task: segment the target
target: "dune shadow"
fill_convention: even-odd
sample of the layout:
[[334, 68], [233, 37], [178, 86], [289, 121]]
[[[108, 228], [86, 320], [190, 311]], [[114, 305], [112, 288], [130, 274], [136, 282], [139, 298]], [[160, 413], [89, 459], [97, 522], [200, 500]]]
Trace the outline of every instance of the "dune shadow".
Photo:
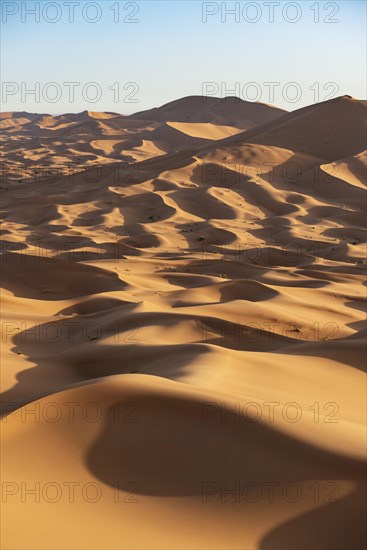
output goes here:
[[58, 259], [45, 257], [41, 254], [37, 256], [9, 252], [1, 257], [2, 269], [1, 282], [4, 288], [14, 293], [15, 296], [27, 298], [46, 300], [55, 300], [68, 299], [115, 290], [122, 290], [128, 285], [120, 279], [117, 274], [101, 268]]
[[295, 518], [285, 522], [273, 529], [262, 538], [259, 545], [259, 550], [303, 550], [307, 549], [318, 550], [362, 550], [367, 545], [367, 536], [364, 518], [367, 512], [366, 497], [365, 499], [366, 484], [362, 482], [352, 494], [345, 497], [341, 501], [320, 507], [316, 510], [307, 513], [301, 514]]
[[[115, 417], [120, 402], [115, 403], [108, 409], [103, 430], [98, 438], [88, 450], [85, 459], [87, 467], [96, 478], [109, 485], [122, 487], [130, 481], [136, 482], [138, 494], [163, 497], [199, 496], [202, 492], [202, 485], [206, 482], [220, 483], [226, 481], [231, 487], [235, 483], [270, 481], [279, 484], [290, 482], [309, 482], [317, 480], [355, 480], [358, 484], [364, 475], [363, 461], [341, 456], [335, 453], [323, 450], [284, 434], [273, 427], [248, 419], [237, 420], [229, 414], [226, 422], [222, 422], [220, 413], [203, 416], [204, 407], [208, 405], [193, 397], [184, 397], [160, 391], [151, 392], [138, 386], [128, 399], [133, 402], [138, 413], [135, 422], [125, 422], [124, 417]], [[212, 413], [217, 403], [211, 401]]]

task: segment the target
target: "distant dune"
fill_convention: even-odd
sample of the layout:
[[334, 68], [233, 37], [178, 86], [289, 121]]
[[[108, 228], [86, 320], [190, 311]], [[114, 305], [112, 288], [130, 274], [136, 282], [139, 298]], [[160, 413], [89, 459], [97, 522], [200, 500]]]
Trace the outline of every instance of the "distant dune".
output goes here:
[[299, 152], [313, 155], [328, 162], [346, 156], [362, 152], [366, 147], [366, 143], [367, 101], [359, 101], [346, 96], [314, 105], [286, 114], [281, 118], [270, 122], [263, 126], [258, 126], [249, 132], [237, 135], [236, 140], [275, 146], [293, 150]]
[[248, 102], [236, 97], [219, 98], [196, 96], [190, 96], [174, 101], [160, 107], [136, 113], [130, 117], [146, 120], [154, 120], [160, 122], [182, 122], [213, 123], [219, 125], [229, 125], [248, 129], [263, 122], [267, 122], [275, 119], [287, 111], [265, 104]]
[[2, 483], [4, 489], [2, 547], [12, 549], [116, 549], [359, 550], [365, 546], [366, 365], [365, 360], [366, 102], [345, 96], [291, 112], [234, 98], [221, 99], [192, 96], [128, 116], [87, 111], [56, 116], [23, 112], [1, 114], [2, 268]]

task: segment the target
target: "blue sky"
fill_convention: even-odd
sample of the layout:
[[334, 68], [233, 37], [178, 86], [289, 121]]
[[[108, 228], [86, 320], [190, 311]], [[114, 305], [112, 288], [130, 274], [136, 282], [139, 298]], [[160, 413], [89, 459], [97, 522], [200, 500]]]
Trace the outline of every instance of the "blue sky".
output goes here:
[[94, 2], [85, 1], [27, 2], [2, 0], [1, 76], [2, 82], [1, 111], [23, 110], [56, 114], [88, 110], [120, 112], [126, 114], [160, 105], [183, 96], [207, 94], [221, 97], [235, 93], [244, 100], [258, 100], [292, 110], [314, 102], [345, 94], [360, 98], [366, 97], [366, 37], [365, 33], [366, 5], [364, 1], [317, 2], [302, 0], [294, 3], [283, 0], [248, 2], [156, 1], [152, 0], [132, 2], [109, 0]]

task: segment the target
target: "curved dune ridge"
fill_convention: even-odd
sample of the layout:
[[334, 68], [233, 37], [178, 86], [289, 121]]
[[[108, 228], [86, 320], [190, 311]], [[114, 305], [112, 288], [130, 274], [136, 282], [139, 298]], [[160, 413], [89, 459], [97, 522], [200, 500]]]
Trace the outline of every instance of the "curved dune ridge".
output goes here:
[[288, 113], [266, 105], [193, 96], [133, 115], [88, 112], [56, 116], [2, 112], [0, 123], [5, 137], [2, 144], [2, 384], [1, 467], [3, 498], [2, 547], [12, 549], [134, 549], [359, 550], [365, 546], [365, 376], [365, 245], [366, 103], [346, 96]]

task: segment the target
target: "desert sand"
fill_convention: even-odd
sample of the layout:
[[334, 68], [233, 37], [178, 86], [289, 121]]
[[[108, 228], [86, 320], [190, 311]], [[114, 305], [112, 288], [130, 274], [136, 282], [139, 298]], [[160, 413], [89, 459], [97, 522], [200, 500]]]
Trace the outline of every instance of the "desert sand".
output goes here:
[[57, 116], [23, 113], [2, 113], [2, 327], [2, 422], [1, 427], [2, 549], [161, 549], [358, 550], [364, 547], [366, 422], [365, 339], [365, 244], [366, 102], [346, 96], [290, 112], [243, 100], [189, 97], [134, 115], [88, 112]]

